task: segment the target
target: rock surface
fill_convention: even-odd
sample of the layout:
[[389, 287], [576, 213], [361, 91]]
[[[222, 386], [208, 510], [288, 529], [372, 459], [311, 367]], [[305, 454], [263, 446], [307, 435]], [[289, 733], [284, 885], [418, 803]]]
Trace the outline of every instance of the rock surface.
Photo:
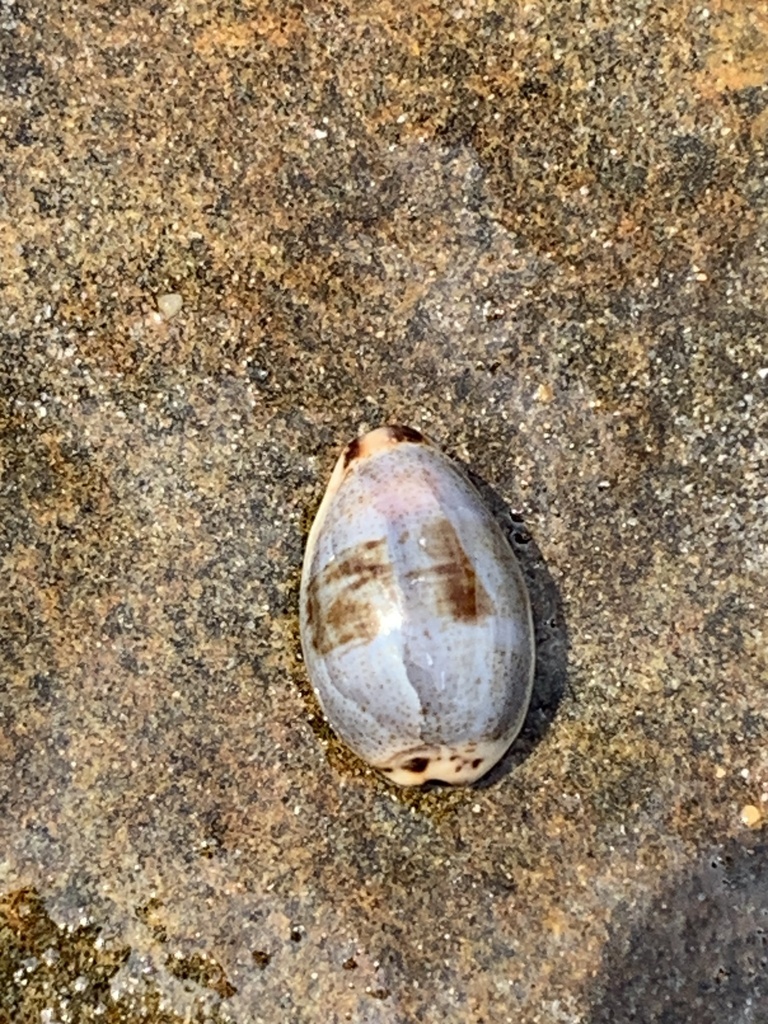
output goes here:
[[[766, 642], [768, 427], [768, 20], [763, 3], [714, 0], [710, 4], [433, 2], [40, 3], [0, 7], [0, 407], [3, 725], [0, 737], [0, 1022], [196, 1021], [399, 1024], [663, 1021], [757, 1023], [768, 1019], [768, 846], [758, 813], [768, 814], [768, 706]], [[532, 584], [540, 652], [536, 702], [522, 739], [487, 783], [471, 790], [396, 791], [345, 753], [321, 721], [300, 661], [296, 601], [303, 540], [339, 447], [358, 432], [391, 421], [425, 430], [488, 485]], [[175, 296], [171, 320], [157, 311]]]

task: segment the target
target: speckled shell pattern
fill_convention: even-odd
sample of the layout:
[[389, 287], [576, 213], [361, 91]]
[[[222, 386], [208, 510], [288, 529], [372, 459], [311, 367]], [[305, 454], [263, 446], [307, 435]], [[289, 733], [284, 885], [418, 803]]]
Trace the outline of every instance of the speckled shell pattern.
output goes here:
[[475, 488], [446, 456], [411, 427], [382, 427], [351, 442], [340, 456], [309, 536], [302, 574], [300, 612], [302, 646], [310, 680], [328, 720], [344, 742], [364, 760], [401, 785], [416, 785], [433, 778], [460, 785], [476, 781], [502, 756], [522, 726], [530, 699], [534, 666], [534, 639], [528, 594], [514, 552]]

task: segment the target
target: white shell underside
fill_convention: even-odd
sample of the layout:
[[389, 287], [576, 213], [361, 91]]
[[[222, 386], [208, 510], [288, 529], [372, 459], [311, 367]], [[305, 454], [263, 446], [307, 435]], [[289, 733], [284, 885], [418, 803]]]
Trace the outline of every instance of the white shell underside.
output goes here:
[[[513, 552], [474, 488], [444, 455], [427, 443], [370, 444], [359, 456], [340, 460], [309, 536], [302, 577], [300, 618], [304, 655], [312, 684], [331, 725], [356, 753], [399, 785], [417, 785], [431, 779], [466, 785], [484, 775], [505, 752], [522, 725], [530, 699], [534, 662], [534, 643], [528, 595]], [[383, 427], [363, 440], [386, 434]]]

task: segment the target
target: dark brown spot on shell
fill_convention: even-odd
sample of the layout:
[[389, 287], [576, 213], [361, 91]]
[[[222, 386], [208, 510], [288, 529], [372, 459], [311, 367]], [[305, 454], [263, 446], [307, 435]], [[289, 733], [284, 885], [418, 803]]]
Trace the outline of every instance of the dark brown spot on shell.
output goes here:
[[370, 642], [378, 635], [379, 617], [377, 609], [388, 601], [396, 606], [398, 596], [386, 543], [384, 539], [365, 542], [349, 549], [310, 580], [307, 590], [306, 616], [311, 633], [313, 645], [319, 654], [324, 655], [338, 647], [351, 643], [362, 644]]
[[343, 465], [345, 469], [354, 461], [358, 458], [361, 448], [361, 442], [359, 438], [354, 438], [347, 446], [344, 452], [343, 461]]
[[396, 443], [408, 442], [418, 444], [426, 443], [425, 437], [418, 431], [413, 428], [401, 425], [393, 425], [388, 427], [390, 438]]
[[446, 519], [435, 519], [426, 524], [423, 533], [424, 549], [429, 558], [429, 568], [415, 570], [407, 576], [418, 581], [421, 586], [429, 589], [429, 595], [434, 604], [436, 615], [470, 623], [493, 614], [493, 603], [473, 567], [453, 526]]
[[475, 758], [472, 762], [472, 767], [473, 769], [477, 769], [482, 763], [483, 762], [483, 758]]
[[430, 761], [428, 757], [414, 757], [402, 765], [403, 770], [417, 774], [423, 773], [429, 765]]

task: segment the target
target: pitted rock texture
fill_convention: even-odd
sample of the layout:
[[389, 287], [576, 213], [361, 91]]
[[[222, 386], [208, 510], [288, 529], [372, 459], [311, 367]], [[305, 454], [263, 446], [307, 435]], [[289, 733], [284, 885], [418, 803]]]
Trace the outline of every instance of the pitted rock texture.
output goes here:
[[[2, 720], [0, 742], [0, 1020], [26, 1021], [442, 1022], [573, 1022], [765, 1020], [765, 832], [742, 824], [741, 807], [768, 809], [766, 650], [768, 367], [768, 23], [762, 3], [464, 2], [99, 4], [43, 1], [0, 5], [0, 448]], [[487, 484], [533, 584], [540, 666], [532, 718], [502, 769], [476, 790], [399, 793], [341, 749], [312, 701], [298, 648], [298, 579], [305, 536], [336, 454], [353, 435], [391, 421], [424, 431]]]

